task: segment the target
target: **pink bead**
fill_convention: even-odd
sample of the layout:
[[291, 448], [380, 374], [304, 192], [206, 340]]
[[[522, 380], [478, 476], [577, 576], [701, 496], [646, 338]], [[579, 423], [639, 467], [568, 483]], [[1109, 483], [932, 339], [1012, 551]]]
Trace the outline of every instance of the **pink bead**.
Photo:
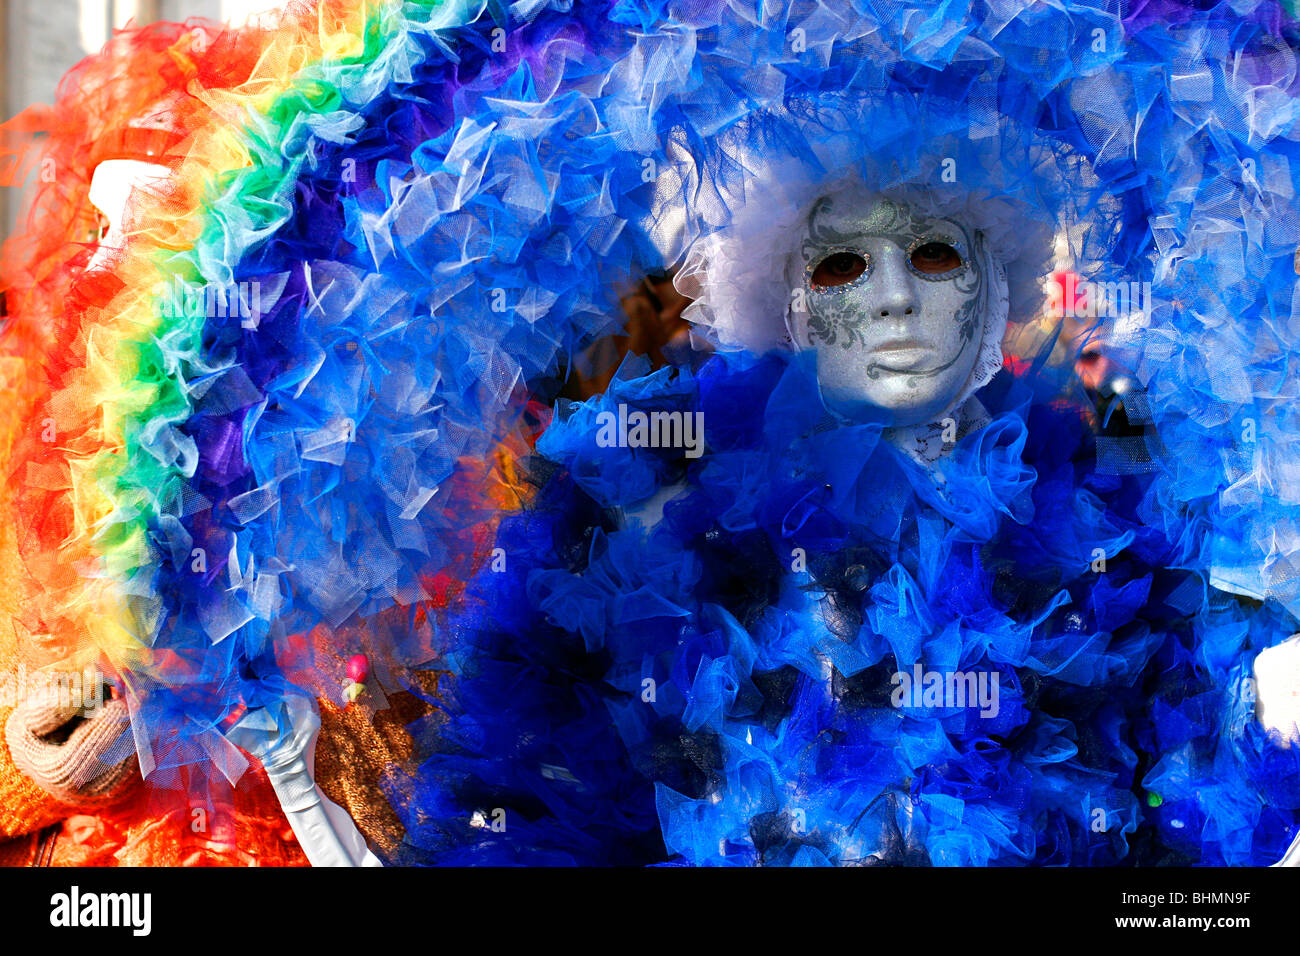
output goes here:
[[350, 680], [359, 683], [364, 683], [369, 673], [369, 662], [367, 656], [363, 654], [355, 654], [349, 660], [347, 666], [347, 675]]

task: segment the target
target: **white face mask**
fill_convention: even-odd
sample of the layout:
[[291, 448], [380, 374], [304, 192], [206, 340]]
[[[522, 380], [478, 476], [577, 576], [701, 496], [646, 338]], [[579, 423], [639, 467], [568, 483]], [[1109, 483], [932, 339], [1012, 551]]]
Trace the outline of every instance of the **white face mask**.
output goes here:
[[794, 296], [788, 323], [795, 347], [817, 349], [817, 375], [827, 404], [849, 418], [883, 420], [893, 428], [934, 422], [965, 400], [986, 338], [990, 300], [1005, 302], [1005, 281], [984, 248], [982, 235], [954, 220], [928, 217], [907, 204], [858, 190], [821, 197], [813, 206], [791, 260], [789, 280], [803, 293]]

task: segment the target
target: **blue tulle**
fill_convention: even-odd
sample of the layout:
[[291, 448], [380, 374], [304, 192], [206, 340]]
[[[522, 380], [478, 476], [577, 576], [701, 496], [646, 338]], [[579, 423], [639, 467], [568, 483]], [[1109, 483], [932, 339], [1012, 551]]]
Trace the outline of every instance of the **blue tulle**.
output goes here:
[[[1138, 518], [1152, 477], [1099, 475], [1093, 429], [1077, 406], [1042, 401], [1050, 382], [1004, 374], [980, 394], [996, 417], [943, 461], [939, 486], [905, 456], [822, 410], [807, 362], [718, 356], [697, 374], [667, 370], [636, 376], [630, 362], [605, 395], [563, 410], [538, 446], [554, 463], [532, 509], [503, 523], [500, 539], [512, 569], [480, 574], [455, 629], [467, 654], [447, 705], [451, 728], [420, 772], [414, 807], [449, 791], [504, 811], [507, 829], [474, 837], [453, 822], [470, 805], [453, 803], [437, 838], [411, 837], [427, 861], [744, 864], [929, 863], [937, 865], [1271, 863], [1286, 849], [1300, 813], [1297, 756], [1262, 733], [1243, 685], [1255, 653], [1291, 634], [1290, 620], [1274, 601], [1254, 609], [1205, 585], [1204, 573], [1168, 566], [1174, 547]], [[661, 449], [599, 448], [592, 441], [594, 415], [618, 404], [704, 409], [712, 454], [697, 463]], [[894, 707], [892, 675], [919, 665], [936, 670], [987, 671], [1000, 682], [996, 714], [962, 706]], [[678, 481], [684, 484], [655, 528], [613, 519], [617, 508]], [[895, 509], [887, 523], [878, 512], [882, 489]], [[760, 411], [779, 397], [786, 414]]]

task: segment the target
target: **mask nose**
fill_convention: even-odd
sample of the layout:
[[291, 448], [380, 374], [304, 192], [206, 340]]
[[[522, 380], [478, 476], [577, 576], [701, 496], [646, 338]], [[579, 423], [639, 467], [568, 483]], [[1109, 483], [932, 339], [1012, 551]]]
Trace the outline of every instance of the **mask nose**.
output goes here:
[[874, 309], [875, 317], [884, 319], [909, 317], [915, 314], [919, 308], [919, 300], [911, 273], [907, 269], [904, 252], [890, 242], [881, 257], [878, 276], [878, 293]]

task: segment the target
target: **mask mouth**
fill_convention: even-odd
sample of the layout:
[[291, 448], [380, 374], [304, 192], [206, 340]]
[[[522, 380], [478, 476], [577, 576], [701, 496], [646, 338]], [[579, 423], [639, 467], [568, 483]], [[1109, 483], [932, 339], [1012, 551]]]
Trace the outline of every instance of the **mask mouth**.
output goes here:
[[887, 340], [869, 349], [868, 354], [871, 365], [890, 373], [914, 373], [922, 370], [934, 360], [937, 350], [933, 345], [915, 338], [896, 338]]
[[906, 374], [926, 373], [926, 367], [932, 360], [935, 352], [930, 348], [917, 348], [894, 348], [882, 350], [876, 350], [871, 353], [871, 365], [888, 373]]
[[958, 362], [966, 351], [965, 346], [960, 346], [955, 354], [945, 362], [941, 351], [937, 346], [912, 339], [893, 340], [871, 350], [869, 354], [871, 369], [893, 374], [905, 374], [917, 377], [931, 376], [941, 374]]
[[909, 351], [919, 349], [934, 349], [932, 344], [917, 338], [907, 337], [889, 339], [874, 346], [873, 351], [880, 353], [895, 351]]
[[876, 355], [889, 355], [893, 353], [909, 353], [921, 351], [934, 352], [936, 347], [932, 344], [915, 338], [900, 338], [887, 340], [872, 347], [871, 352]]

